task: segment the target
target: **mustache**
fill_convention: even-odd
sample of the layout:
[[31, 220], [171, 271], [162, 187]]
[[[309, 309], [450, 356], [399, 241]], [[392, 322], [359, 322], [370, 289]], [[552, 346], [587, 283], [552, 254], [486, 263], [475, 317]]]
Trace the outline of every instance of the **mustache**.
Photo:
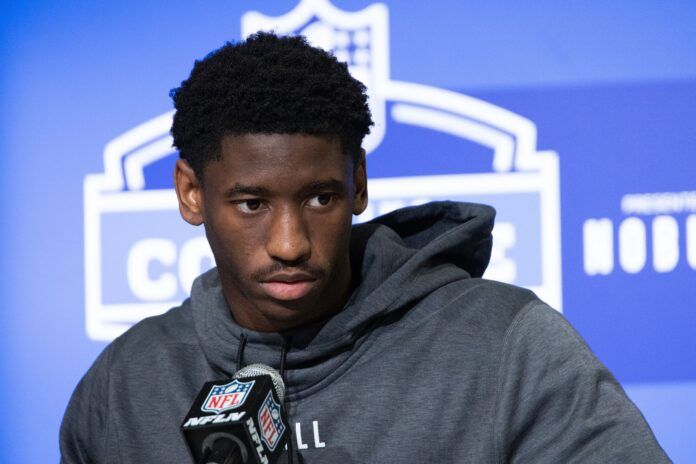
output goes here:
[[306, 263], [296, 264], [298, 265], [284, 263], [279, 261], [275, 261], [271, 264], [255, 271], [251, 275], [254, 280], [261, 281], [267, 280], [269, 277], [282, 272], [295, 273], [299, 272], [307, 274], [311, 276], [315, 279], [318, 279], [324, 276], [324, 270], [310, 266]]

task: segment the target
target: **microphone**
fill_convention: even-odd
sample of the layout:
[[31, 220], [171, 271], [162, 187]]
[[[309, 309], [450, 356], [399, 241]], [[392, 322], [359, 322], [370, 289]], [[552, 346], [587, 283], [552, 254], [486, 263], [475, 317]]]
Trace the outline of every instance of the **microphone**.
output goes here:
[[194, 462], [198, 464], [275, 464], [289, 438], [290, 431], [283, 405], [285, 386], [279, 373], [271, 367], [261, 364], [252, 364], [238, 371], [231, 380], [205, 383], [185, 418], [180, 428], [187, 443]]

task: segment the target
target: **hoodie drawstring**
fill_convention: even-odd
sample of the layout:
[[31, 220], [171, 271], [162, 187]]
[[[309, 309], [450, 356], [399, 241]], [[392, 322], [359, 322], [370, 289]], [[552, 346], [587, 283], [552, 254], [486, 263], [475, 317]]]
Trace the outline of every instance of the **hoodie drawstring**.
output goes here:
[[[286, 360], [291, 342], [291, 337], [289, 337], [284, 344], [281, 352], [280, 367], [280, 375], [285, 385], [287, 385], [286, 376]], [[294, 464], [294, 445], [293, 441], [294, 439], [292, 431], [292, 427], [290, 423], [289, 438], [287, 445], [287, 460], [288, 464]], [[286, 391], [283, 402], [283, 406], [286, 412], [286, 416], [288, 413], [288, 408], [287, 391]]]
[[[286, 384], [286, 360], [291, 342], [291, 338], [288, 338], [283, 346], [281, 351], [280, 368], [280, 372], [279, 372], [284, 384]], [[236, 371], [239, 371], [243, 366], [243, 359], [244, 351], [247, 341], [247, 336], [243, 332], [240, 336], [240, 340], [237, 352], [236, 361]], [[287, 458], [288, 464], [294, 464], [294, 449], [292, 427], [290, 427], [289, 434], [289, 439], [287, 445]], [[287, 394], [286, 394], [283, 401], [283, 406], [287, 414], [288, 409], [287, 404]]]
[[236, 371], [239, 371], [243, 366], [242, 367], [243, 361], [243, 355], [247, 340], [247, 337], [243, 332], [240, 336], [240, 340], [237, 352], [236, 363]]

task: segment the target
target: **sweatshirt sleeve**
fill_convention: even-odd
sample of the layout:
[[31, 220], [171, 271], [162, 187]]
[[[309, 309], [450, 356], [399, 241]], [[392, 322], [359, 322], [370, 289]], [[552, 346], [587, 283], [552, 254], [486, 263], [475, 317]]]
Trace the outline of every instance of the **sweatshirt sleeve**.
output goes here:
[[518, 314], [506, 333], [497, 385], [497, 405], [494, 419], [498, 459], [502, 463], [661, 463], [670, 462], [639, 411], [628, 398], [616, 380], [594, 355], [586, 344], [561, 315], [543, 303], [537, 301], [531, 303]]
[[109, 379], [110, 347], [104, 350], [81, 380], [73, 393], [62, 421], [59, 438], [61, 457], [61, 464], [104, 463], [108, 421]]

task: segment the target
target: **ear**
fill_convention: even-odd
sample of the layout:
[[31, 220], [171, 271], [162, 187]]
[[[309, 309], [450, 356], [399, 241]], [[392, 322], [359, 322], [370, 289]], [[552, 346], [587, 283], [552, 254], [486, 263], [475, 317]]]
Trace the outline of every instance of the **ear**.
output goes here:
[[364, 149], [362, 149], [358, 160], [354, 168], [353, 178], [354, 186], [354, 200], [353, 215], [359, 215], [366, 209], [368, 202], [367, 180], [366, 167], [366, 153]]
[[174, 175], [174, 180], [175, 188], [178, 199], [180, 214], [185, 221], [196, 226], [200, 225], [204, 222], [203, 218], [202, 197], [202, 187], [194, 171], [188, 163], [188, 162], [182, 159], [178, 159], [175, 166]]

